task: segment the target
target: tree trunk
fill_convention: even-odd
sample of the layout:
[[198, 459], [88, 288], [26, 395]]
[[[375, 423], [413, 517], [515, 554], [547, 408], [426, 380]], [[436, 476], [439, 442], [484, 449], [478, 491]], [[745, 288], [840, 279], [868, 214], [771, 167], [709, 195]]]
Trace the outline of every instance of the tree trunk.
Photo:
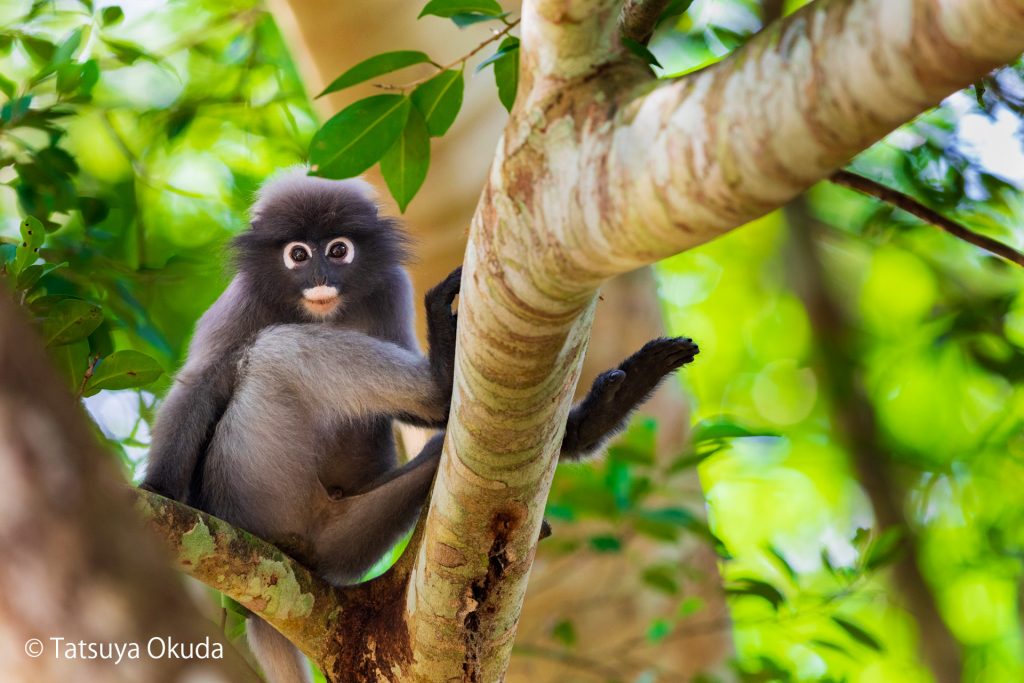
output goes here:
[[[133, 496], [112, 455], [99, 446], [80, 405], [67, 392], [50, 367], [41, 342], [5, 289], [0, 290], [0, 356], [5, 360], [0, 379], [0, 565], [0, 666], [6, 681], [107, 681], [259, 680], [210, 622], [200, 617], [169, 562], [168, 553], [141, 524], [132, 508]], [[180, 659], [165, 654], [170, 641], [190, 648], [199, 643], [210, 644], [211, 659], [193, 649], [194, 658]], [[122, 644], [122, 661], [110, 649], [110, 643]]]
[[[403, 217], [417, 240], [417, 259], [410, 268], [416, 289], [420, 294], [441, 279], [463, 259], [467, 230], [506, 114], [495, 96], [493, 80], [488, 72], [467, 79], [464, 105], [453, 128], [442, 138], [432, 141], [432, 165], [426, 184]], [[397, 1], [371, 7], [328, 2], [274, 0], [270, 5], [297, 60], [310, 93], [316, 93], [345, 69], [382, 49], [422, 49], [438, 60], [448, 60], [473, 48], [486, 34], [486, 27], [462, 31], [417, 20], [408, 6]], [[561, 583], [556, 596], [548, 593], [543, 601], [525, 603], [523, 619], [535, 641], [548, 635], [553, 615], [567, 612], [572, 606], [601, 600], [608, 577], [618, 577], [619, 600], [614, 603], [617, 636], [601, 626], [607, 623], [601, 613], [588, 613], [591, 624], [576, 624], [581, 631], [577, 652], [600, 659], [616, 639], [643, 634], [662, 606], [646, 597], [636, 572], [622, 555], [581, 557], [572, 569], [573, 580]], [[595, 323], [577, 394], [586, 390], [598, 373], [616, 365], [652, 338], [665, 334], [653, 274], [645, 268], [611, 280], [604, 288], [595, 313]], [[640, 664], [691, 674], [713, 668], [732, 655], [731, 630], [720, 627], [703, 635], [645, 653]], [[687, 407], [677, 382], [667, 382], [640, 410], [658, 420], [660, 454], [666, 457], [679, 453], [686, 437]], [[697, 569], [704, 578], [689, 585], [690, 593], [701, 598], [706, 607], [702, 614], [715, 618], [727, 613], [714, 551], [702, 543], [680, 548], [674, 560]], [[552, 679], [565, 671], [566, 663], [528, 653], [514, 659], [507, 681]], [[370, 85], [318, 99], [320, 113], [326, 118], [373, 89]], [[558, 566], [546, 561], [543, 543], [531, 579], [544, 586], [557, 579]], [[695, 473], [692, 481], [684, 483], [688, 489], [700, 488]], [[377, 187], [384, 187], [380, 177], [371, 177]]]

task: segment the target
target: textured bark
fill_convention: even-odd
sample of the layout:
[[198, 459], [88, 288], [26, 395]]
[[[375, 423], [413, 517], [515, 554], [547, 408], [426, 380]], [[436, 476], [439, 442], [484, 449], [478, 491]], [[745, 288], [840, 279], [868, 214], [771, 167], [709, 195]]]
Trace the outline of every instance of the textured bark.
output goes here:
[[[201, 618], [165, 559], [165, 552], [133, 517], [131, 495], [111, 455], [100, 448], [84, 414], [51, 369], [42, 344], [4, 288], [0, 290], [0, 356], [5, 360], [0, 379], [0, 583], [0, 666], [4, 680], [47, 682], [81, 680], [104, 682], [135, 681], [255, 681], [259, 679], [209, 622]], [[184, 644], [219, 642], [225, 659], [150, 658], [147, 652], [148, 641], [156, 636]], [[121, 660], [71, 658], [50, 638], [63, 638], [70, 643], [138, 643], [140, 656]], [[34, 658], [25, 653], [26, 641], [39, 638], [43, 654]]]
[[1014, 58], [1024, 45], [1024, 5], [1011, 0], [932, 1], [918, 0], [860, 0], [815, 3], [759, 35], [727, 61], [674, 83], [654, 84], [618, 44], [614, 1], [536, 2], [524, 4], [520, 92], [471, 227], [461, 301], [456, 391], [445, 451], [414, 575], [409, 609], [415, 654], [412, 680], [499, 681], [506, 670], [564, 420], [586, 346], [596, 289], [603, 280], [704, 242], [782, 204], [901, 123], [991, 69]]

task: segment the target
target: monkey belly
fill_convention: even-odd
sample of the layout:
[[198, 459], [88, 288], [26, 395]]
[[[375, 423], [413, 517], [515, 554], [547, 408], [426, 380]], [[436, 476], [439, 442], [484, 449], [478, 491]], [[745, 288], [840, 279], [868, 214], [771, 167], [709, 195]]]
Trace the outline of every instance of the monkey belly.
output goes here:
[[348, 421], [340, 425], [328, 425], [322, 428], [317, 440], [323, 447], [321, 456], [318, 462], [318, 475], [320, 482], [332, 498], [338, 498], [362, 490], [381, 475], [398, 465], [391, 418], [384, 416], [368, 418]]

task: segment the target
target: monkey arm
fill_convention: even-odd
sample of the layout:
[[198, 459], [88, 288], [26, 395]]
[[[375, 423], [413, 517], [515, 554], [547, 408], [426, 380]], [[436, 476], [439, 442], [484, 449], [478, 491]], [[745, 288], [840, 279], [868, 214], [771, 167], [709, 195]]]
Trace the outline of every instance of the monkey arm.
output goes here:
[[186, 501], [191, 483], [201, 468], [201, 463], [216, 427], [232, 396], [237, 374], [237, 366], [233, 355], [220, 363], [213, 364], [206, 370], [186, 370], [179, 375], [161, 407], [153, 429], [151, 447], [142, 487], [153, 492], [181, 501]]
[[438, 388], [438, 392], [444, 399], [444, 415], [440, 419], [424, 420], [413, 414], [403, 413], [398, 415], [397, 419], [416, 426], [442, 428], [446, 425], [450, 406], [454, 377], [457, 325], [457, 315], [452, 312], [452, 304], [460, 289], [462, 266], [454, 270], [440, 283], [427, 292], [425, 296], [425, 306], [427, 318], [428, 357], [431, 373]]
[[580, 460], [598, 451], [605, 442], [625, 427], [633, 411], [650, 396], [664, 378], [680, 367], [691, 362], [700, 349], [689, 338], [660, 338], [651, 341], [619, 365], [617, 369], [606, 371], [597, 377], [586, 397], [570, 411], [561, 450], [561, 459], [572, 461]]

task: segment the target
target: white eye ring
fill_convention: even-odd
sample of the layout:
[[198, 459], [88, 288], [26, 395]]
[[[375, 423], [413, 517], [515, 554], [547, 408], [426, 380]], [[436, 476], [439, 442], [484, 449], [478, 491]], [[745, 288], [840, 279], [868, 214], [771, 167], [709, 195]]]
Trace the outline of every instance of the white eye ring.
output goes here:
[[[312, 251], [310, 247], [304, 243], [300, 242], [291, 242], [284, 247], [283, 254], [284, 265], [290, 270], [294, 269], [312, 258]], [[305, 251], [306, 257], [299, 261], [295, 261], [292, 256], [292, 252], [297, 246]]]
[[342, 263], [350, 263], [353, 261], [355, 253], [354, 245], [349, 239], [342, 237], [331, 240], [328, 244], [325, 250], [325, 255], [333, 259], [330, 255], [331, 250], [334, 245], [338, 243], [344, 244], [347, 250], [344, 257], [341, 260]]

